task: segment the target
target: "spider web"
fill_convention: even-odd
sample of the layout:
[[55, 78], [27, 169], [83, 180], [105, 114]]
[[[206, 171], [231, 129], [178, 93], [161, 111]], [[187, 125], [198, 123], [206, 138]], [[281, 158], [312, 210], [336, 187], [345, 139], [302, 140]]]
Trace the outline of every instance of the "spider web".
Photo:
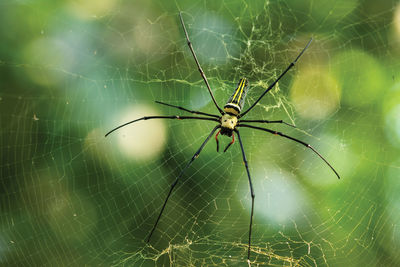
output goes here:
[[[339, 171], [341, 180], [311, 151], [287, 139], [250, 129], [240, 129], [256, 194], [252, 240], [251, 261], [253, 266], [400, 266], [399, 196], [400, 158], [400, 98], [399, 71], [400, 5], [390, 1], [314, 1], [182, 1], [101, 1], [15, 1], [1, 5], [0, 94], [1, 202], [0, 262], [5, 265], [205, 266], [245, 266], [251, 203], [249, 187], [238, 143], [224, 153], [216, 153], [213, 138], [179, 182], [149, 243], [145, 242], [173, 182], [216, 123], [203, 121], [151, 120], [126, 127], [104, 139], [104, 134], [117, 125], [145, 115], [184, 115], [181, 111], [155, 104], [154, 100], [217, 114], [188, 48], [177, 15], [181, 9], [192, 42], [219, 105], [223, 106], [242, 77], [248, 78], [251, 85], [244, 108], [249, 107], [298, 54], [312, 36], [312, 44], [296, 65], [245, 118], [252, 119], [282, 120], [297, 125], [296, 129], [283, 125], [263, 125], [310, 143]], [[219, 137], [223, 146], [230, 142], [229, 138]]]

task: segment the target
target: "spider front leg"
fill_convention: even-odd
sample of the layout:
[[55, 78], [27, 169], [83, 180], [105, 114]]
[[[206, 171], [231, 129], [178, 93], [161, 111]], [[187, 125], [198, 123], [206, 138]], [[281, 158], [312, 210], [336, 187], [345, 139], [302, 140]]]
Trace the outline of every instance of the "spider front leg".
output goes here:
[[218, 135], [219, 135], [221, 131], [219, 130], [215, 136], [216, 144], [216, 149], [218, 153], [219, 151], [219, 144]]
[[105, 138], [106, 137], [113, 132], [119, 129], [128, 125], [142, 120], [159, 119], [176, 119], [181, 120], [188, 119], [207, 120], [212, 121], [219, 122], [219, 120], [215, 118], [200, 117], [190, 116], [183, 116], [174, 115], [170, 116], [147, 116], [137, 119], [133, 120], [116, 127], [105, 134]]
[[208, 116], [216, 118], [220, 118], [218, 117], [220, 116], [212, 114], [199, 111], [196, 111], [190, 110], [186, 108], [170, 104], [159, 101], [155, 101], [155, 103], [171, 107], [179, 109], [184, 111], [189, 112], [193, 114], [202, 115]]
[[[218, 135], [219, 135], [221, 131], [218, 131], [216, 135], [215, 134], [216, 145], [216, 149], [218, 153], [219, 151], [219, 144]], [[226, 152], [231, 145], [235, 142], [234, 134], [232, 132], [232, 140], [225, 148], [223, 152]]]
[[179, 13], [181, 23], [184, 31], [187, 42], [187, 44], [192, 54], [199, 71], [201, 76], [203, 79], [206, 85], [212, 100], [214, 103], [216, 107], [221, 114], [224, 114], [223, 110], [218, 105], [212, 92], [208, 81], [203, 70], [202, 69], [195, 53], [191, 42], [184, 23], [182, 16], [182, 12]]
[[303, 54], [309, 46], [312, 40], [312, 37], [304, 48], [298, 55], [294, 61], [290, 63], [288, 67], [284, 70], [276, 80], [268, 87], [254, 103], [245, 111], [241, 113], [239, 117], [244, 117], [245, 115], [246, 114], [255, 107], [257, 103], [261, 100], [266, 93], [270, 91], [285, 74], [296, 64], [299, 59]]
[[252, 200], [251, 212], [250, 217], [249, 234], [248, 243], [248, 255], [247, 259], [249, 263], [250, 261], [251, 241], [252, 226], [253, 222], [254, 204], [255, 195], [254, 192], [251, 178], [245, 153], [240, 134], [239, 135], [239, 130], [236, 129], [234, 130], [238, 137], [241, 149], [243, 160], [246, 170], [248, 178], [250, 189], [251, 196]]
[[231, 145], [235, 142], [234, 134], [232, 132], [232, 139], [230, 143], [228, 144], [224, 150], [225, 153]]

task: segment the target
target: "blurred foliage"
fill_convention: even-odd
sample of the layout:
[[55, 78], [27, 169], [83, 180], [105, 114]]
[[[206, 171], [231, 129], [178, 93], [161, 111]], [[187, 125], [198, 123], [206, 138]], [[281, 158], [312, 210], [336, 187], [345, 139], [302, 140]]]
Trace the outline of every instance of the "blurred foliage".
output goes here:
[[[400, 88], [399, 76], [400, 36], [400, 4], [392, 0], [308, 1], [136, 1], [113, 0], [87, 1], [14, 0], [0, 2], [0, 208], [0, 264], [5, 266], [40, 265], [57, 266], [110, 265], [147, 266], [233, 266], [245, 264], [250, 206], [249, 190], [238, 144], [224, 154], [216, 154], [213, 141], [206, 147], [199, 158], [188, 171], [171, 198], [150, 244], [144, 242], [154, 222], [171, 184], [212, 128], [213, 122], [159, 121], [139, 123], [105, 138], [104, 134], [118, 124], [148, 114], [183, 114], [177, 110], [154, 104], [154, 99], [215, 114], [215, 110], [187, 47], [178, 17], [178, 11], [182, 11], [193, 44], [219, 104], [223, 105], [241, 77], [246, 76], [252, 85], [245, 104], [250, 105], [294, 58], [312, 36], [313, 43], [296, 65], [250, 114], [248, 118], [281, 119], [297, 125], [299, 129], [289, 129], [281, 125], [264, 125], [313, 144], [337, 169], [343, 178], [339, 180], [311, 151], [281, 138], [243, 129], [242, 133], [256, 191], [256, 201], [252, 261], [261, 266], [311, 265], [348, 266], [399, 266], [400, 232]], [[222, 145], [230, 141], [221, 137]]]

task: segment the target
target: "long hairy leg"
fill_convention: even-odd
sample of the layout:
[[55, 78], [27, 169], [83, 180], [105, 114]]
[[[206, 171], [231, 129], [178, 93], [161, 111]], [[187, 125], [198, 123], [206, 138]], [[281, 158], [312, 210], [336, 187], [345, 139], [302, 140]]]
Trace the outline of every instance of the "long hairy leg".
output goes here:
[[272, 130], [265, 128], [250, 125], [242, 124], [241, 124], [237, 126], [240, 127], [245, 127], [259, 130], [263, 131], [286, 138], [301, 144], [306, 147], [310, 149], [322, 159], [330, 168], [335, 174], [336, 175], [339, 180], [340, 178], [340, 177], [338, 173], [328, 161], [315, 149], [309, 144], [306, 143], [300, 140], [284, 134], [280, 132]]
[[212, 121], [219, 122], [219, 120], [215, 118], [200, 117], [190, 116], [181, 116], [173, 115], [171, 116], [148, 116], [142, 117], [138, 119], [133, 120], [116, 127], [105, 134], [105, 138], [106, 137], [113, 132], [123, 127], [128, 125], [142, 120], [157, 119], [177, 119], [179, 120], [190, 119], [207, 120]]
[[202, 69], [195, 53], [191, 42], [189, 39], [189, 35], [188, 34], [182, 17], [182, 13], [180, 12], [179, 14], [181, 23], [184, 31], [187, 42], [187, 43], [192, 54], [199, 71], [206, 85], [212, 100], [220, 113], [223, 114], [223, 112], [221, 108], [219, 107], [211, 90], [210, 86], [206, 77], [203, 70]]
[[246, 114], [253, 108], [255, 107], [257, 103], [261, 100], [266, 93], [271, 90], [280, 79], [295, 65], [298, 60], [306, 50], [309, 46], [312, 40], [312, 37], [310, 40], [304, 48], [299, 54], [294, 61], [289, 64], [289, 65], [280, 75], [262, 94], [261, 95], [247, 110], [240, 114], [240, 117], [242, 117]]
[[212, 114], [199, 111], [195, 111], [187, 109], [183, 107], [178, 106], [166, 103], [159, 101], [154, 101], [158, 104], [164, 105], [175, 108], [188, 112], [192, 113], [193, 114], [203, 115], [212, 117], [219, 118], [220, 116]]
[[165, 208], [168, 200], [179, 180], [183, 175], [186, 170], [190, 167], [193, 162], [199, 155], [202, 150], [206, 144], [213, 135], [216, 130], [220, 128], [220, 125], [215, 126], [213, 129], [206, 139], [187, 164], [178, 176], [174, 182], [171, 186], [170, 190], [166, 198], [162, 207], [155, 223], [147, 239], [147, 242], [149, 242], [152, 235], [156, 228]]
[[251, 178], [245, 153], [243, 145], [240, 134], [239, 135], [239, 130], [236, 129], [235, 131], [238, 137], [239, 142], [241, 149], [243, 160], [246, 170], [248, 178], [250, 189], [251, 196], [252, 200], [251, 212], [250, 217], [249, 231], [248, 246], [248, 256], [247, 258], [249, 263], [250, 261], [251, 241], [252, 226], [253, 222], [254, 206], [254, 202], [255, 196], [254, 192]]
[[240, 122], [257, 123], [279, 123], [296, 128], [296, 126], [285, 122], [282, 120], [272, 120], [274, 121], [266, 120], [239, 120], [239, 124]]

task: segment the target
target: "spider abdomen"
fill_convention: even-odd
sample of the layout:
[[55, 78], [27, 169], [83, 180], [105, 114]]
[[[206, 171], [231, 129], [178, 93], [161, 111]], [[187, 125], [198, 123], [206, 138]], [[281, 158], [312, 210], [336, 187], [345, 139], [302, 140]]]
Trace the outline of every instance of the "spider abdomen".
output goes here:
[[246, 78], [242, 78], [238, 83], [238, 85], [233, 94], [229, 99], [225, 106], [224, 107], [224, 111], [227, 113], [238, 116], [239, 115], [244, 104], [244, 100], [246, 96], [248, 88], [248, 81]]

